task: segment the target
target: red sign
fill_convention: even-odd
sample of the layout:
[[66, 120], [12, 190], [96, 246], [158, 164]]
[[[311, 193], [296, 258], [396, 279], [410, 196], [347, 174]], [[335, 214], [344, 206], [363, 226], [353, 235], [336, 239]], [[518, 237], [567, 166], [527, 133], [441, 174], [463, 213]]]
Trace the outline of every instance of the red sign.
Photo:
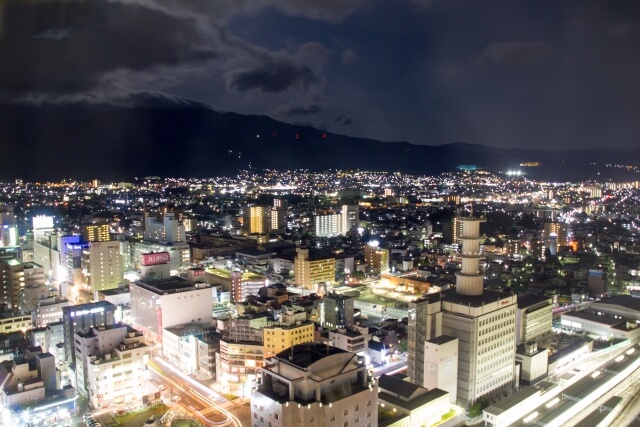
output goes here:
[[509, 303], [511, 301], [509, 300], [503, 300], [501, 303], [501, 305], [504, 305]]
[[193, 270], [193, 276], [196, 277], [204, 276], [205, 275], [205, 271], [203, 270]]
[[169, 263], [170, 259], [170, 254], [167, 252], [160, 252], [158, 253], [143, 254], [141, 264], [144, 266], [148, 266]]

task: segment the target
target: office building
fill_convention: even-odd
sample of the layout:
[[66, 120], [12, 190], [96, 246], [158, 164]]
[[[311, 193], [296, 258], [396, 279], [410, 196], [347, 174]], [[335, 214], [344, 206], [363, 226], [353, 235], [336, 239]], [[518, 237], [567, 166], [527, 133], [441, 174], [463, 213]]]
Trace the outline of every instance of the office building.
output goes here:
[[37, 300], [35, 322], [35, 327], [45, 327], [49, 324], [54, 323], [61, 322], [63, 318], [63, 308], [68, 307], [70, 304], [66, 298], [62, 298], [55, 296], [51, 296]]
[[97, 302], [65, 307], [62, 308], [62, 320], [64, 328], [65, 359], [72, 370], [75, 370], [76, 361], [75, 358], [74, 337], [77, 332], [85, 332], [94, 327], [107, 326], [111, 326], [115, 324], [114, 318], [116, 307], [112, 304], [106, 301], [99, 301]]
[[246, 206], [243, 211], [243, 227], [245, 234], [260, 234], [258, 235], [268, 234], [271, 229], [271, 217], [272, 209], [266, 206]]
[[270, 220], [271, 221], [270, 228], [272, 230], [283, 230], [287, 227], [288, 215], [288, 204], [287, 200], [283, 199], [274, 199], [273, 207], [271, 211]]
[[157, 344], [162, 343], [163, 329], [184, 324], [209, 322], [212, 317], [213, 299], [210, 285], [202, 283], [191, 284], [188, 280], [178, 277], [171, 277], [166, 279], [150, 281], [138, 281], [130, 284], [131, 316], [134, 328], [143, 332], [149, 343]]
[[458, 360], [458, 378], [457, 401], [460, 406], [468, 407], [480, 397], [487, 395], [492, 396], [502, 391], [511, 392], [515, 373], [515, 326], [517, 303], [517, 296], [509, 293], [483, 291], [483, 275], [479, 268], [480, 255], [480, 238], [479, 227], [484, 218], [460, 218], [462, 225], [462, 257], [461, 269], [456, 275], [456, 288], [445, 292], [442, 304], [442, 333], [459, 339]]
[[27, 350], [26, 354], [18, 355], [11, 363], [0, 366], [0, 376], [3, 380], [0, 392], [0, 401], [3, 407], [2, 416], [2, 426], [9, 427], [38, 426], [71, 424], [71, 417], [76, 411], [77, 396], [73, 387], [68, 386], [57, 388], [55, 358], [49, 353]]
[[34, 242], [48, 241], [49, 236], [53, 234], [55, 230], [54, 225], [54, 217], [50, 216], [39, 215], [32, 218], [33, 238]]
[[[458, 218], [462, 226], [461, 270], [456, 273], [456, 287], [441, 293], [440, 302], [441, 314], [438, 314], [437, 298], [422, 303], [422, 310], [415, 306], [409, 315], [408, 347], [417, 354], [409, 358], [409, 371], [412, 382], [422, 386], [425, 380], [424, 371], [420, 373], [419, 357], [426, 362], [425, 355], [419, 353], [427, 340], [437, 338], [437, 334], [422, 342], [423, 337], [432, 334], [422, 327], [429, 323], [437, 325], [437, 318], [441, 315], [442, 327], [442, 334], [458, 339], [458, 360], [456, 401], [458, 405], [467, 408], [483, 396], [493, 396], [501, 392], [511, 392], [515, 377], [516, 321], [517, 296], [511, 293], [488, 291], [483, 290], [483, 275], [479, 267], [479, 262], [482, 257], [480, 250], [480, 225], [484, 218]], [[413, 312], [416, 317], [412, 320]]]
[[112, 404], [133, 403], [142, 403], [144, 388], [142, 387], [147, 367], [149, 348], [146, 344], [143, 335], [125, 325], [106, 326], [94, 327], [84, 332], [76, 332], [74, 339], [76, 357], [76, 389], [87, 399], [90, 406], [95, 409], [104, 408]]
[[281, 324], [269, 326], [262, 329], [263, 334], [264, 352], [264, 358], [267, 359], [273, 357], [282, 351], [292, 346], [314, 341], [314, 324], [311, 322], [303, 322], [299, 321], [291, 325], [285, 324]]
[[13, 258], [12, 259], [0, 260], [0, 301], [15, 310], [18, 310], [20, 306], [20, 298], [21, 292], [25, 287], [40, 286], [44, 286], [45, 281], [44, 268], [36, 263], [25, 263]]
[[359, 226], [359, 205], [343, 205], [341, 209], [341, 220], [342, 224], [341, 229], [341, 234], [344, 235], [351, 231], [357, 230]]
[[316, 426], [351, 426], [374, 427], [378, 425], [378, 387], [375, 379], [369, 376], [363, 358], [347, 351], [324, 344], [310, 343], [295, 346], [285, 350], [266, 362], [265, 368], [260, 371], [259, 385], [251, 394], [251, 405], [252, 425], [259, 427], [277, 426], [290, 427], [303, 425]]
[[[73, 244], [79, 244], [80, 240], [80, 236], [76, 235], [69, 236], [43, 231], [40, 238], [34, 241], [34, 261], [43, 267], [45, 276], [53, 286], [60, 290], [60, 295], [66, 295], [66, 290], [60, 285], [68, 281], [73, 283], [74, 277], [69, 275], [70, 271], [68, 265], [67, 252], [71, 246], [73, 250]], [[80, 265], [81, 253], [81, 248], [78, 248], [78, 255], [77, 259], [78, 265]]]
[[309, 250], [305, 248], [298, 248], [294, 264], [294, 280], [297, 285], [303, 288], [317, 291], [319, 283], [332, 284], [335, 282], [335, 257], [311, 256]]
[[314, 215], [314, 228], [316, 237], [322, 237], [326, 238], [335, 237], [341, 234], [342, 228], [342, 218], [341, 214], [325, 214], [323, 215]]
[[547, 348], [549, 347], [552, 330], [553, 315], [552, 311], [553, 307], [553, 298], [540, 295], [529, 294], [518, 298], [518, 305], [516, 313], [516, 328], [517, 332], [516, 339], [516, 345], [518, 346], [526, 342], [536, 342], [539, 346]]
[[542, 235], [542, 240], [546, 248], [548, 248], [551, 255], [556, 255], [559, 247], [567, 245], [567, 239], [568, 235], [567, 228], [567, 224], [553, 221], [548, 221], [544, 223]]
[[120, 244], [116, 241], [101, 241], [97, 242], [90, 242], [83, 250], [81, 264], [83, 275], [83, 283], [89, 292], [93, 292], [117, 288], [123, 284], [124, 274], [124, 265], [123, 258], [120, 253]]
[[13, 206], [4, 204], [0, 204], [0, 247], [10, 247], [18, 245], [18, 230]]
[[82, 240], [85, 242], [106, 242], [110, 240], [110, 229], [108, 224], [86, 224], [82, 226]]
[[186, 243], [186, 236], [183, 223], [178, 218], [174, 212], [160, 212], [159, 216], [152, 215], [148, 212], [145, 212], [144, 221], [144, 229], [143, 240], [147, 242], [166, 244], [173, 244]]
[[338, 329], [348, 329], [355, 325], [354, 316], [355, 297], [331, 293], [324, 296], [324, 316], [323, 327], [333, 330]]
[[389, 253], [388, 249], [384, 249], [379, 247], [379, 243], [377, 241], [373, 241], [365, 246], [365, 262], [370, 268], [373, 275], [378, 275], [389, 272]]
[[433, 294], [409, 303], [408, 309], [407, 364], [407, 373], [411, 381], [415, 384], [420, 385], [424, 385], [424, 343], [427, 341], [442, 335], [442, 308], [440, 294]]

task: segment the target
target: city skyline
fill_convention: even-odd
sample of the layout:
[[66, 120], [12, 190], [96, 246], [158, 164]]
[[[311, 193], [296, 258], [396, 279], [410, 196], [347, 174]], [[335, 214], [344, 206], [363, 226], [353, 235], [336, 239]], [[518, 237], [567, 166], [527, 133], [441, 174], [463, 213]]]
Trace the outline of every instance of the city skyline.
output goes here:
[[0, 72], [0, 101], [6, 108], [54, 106], [185, 107], [196, 105], [220, 111], [267, 115], [283, 122], [310, 125], [331, 132], [386, 141], [407, 141], [414, 144], [439, 145], [460, 141], [502, 148], [549, 149], [604, 148], [635, 148], [640, 101], [635, 50], [640, 36], [640, 7], [633, 2], [486, 2], [414, 0], [388, 3], [365, 0], [225, 2], [116, 1], [112, 2], [21, 2], [8, 0], [0, 4], [2, 19], [0, 53], [7, 60]]

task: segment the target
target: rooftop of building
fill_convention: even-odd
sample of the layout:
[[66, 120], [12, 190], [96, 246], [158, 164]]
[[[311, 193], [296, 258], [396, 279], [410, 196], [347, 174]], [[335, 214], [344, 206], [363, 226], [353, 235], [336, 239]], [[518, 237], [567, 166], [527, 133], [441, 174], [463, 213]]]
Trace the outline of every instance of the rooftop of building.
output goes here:
[[98, 302], [93, 302], [82, 304], [72, 306], [62, 307], [63, 313], [69, 313], [73, 312], [76, 313], [97, 308], [112, 308], [114, 311], [116, 308], [111, 302], [107, 301], [96, 301]]
[[321, 359], [337, 354], [345, 353], [346, 350], [320, 343], [310, 342], [293, 346], [277, 354], [276, 358], [280, 360], [294, 365], [300, 368], [305, 369]]
[[244, 255], [254, 257], [270, 257], [276, 255], [276, 253], [274, 252], [256, 248], [242, 248], [244, 249], [237, 250], [235, 251], [237, 256]]
[[615, 318], [607, 317], [588, 311], [584, 310], [582, 311], [570, 312], [562, 314], [562, 317], [572, 317], [593, 322], [607, 325], [611, 326], [621, 322], [621, 320]]
[[198, 335], [204, 333], [205, 331], [204, 327], [199, 325], [190, 323], [191, 324], [187, 324], [170, 327], [165, 328], [165, 331], [171, 334], [175, 335], [179, 337], [186, 337], [194, 335]]
[[445, 335], [441, 335], [428, 340], [427, 341], [427, 342], [438, 345], [440, 345], [457, 340], [458, 338], [451, 336]]
[[123, 328], [131, 329], [133, 331], [129, 326], [122, 324], [117, 324], [113, 325], [102, 325], [97, 327], [93, 327], [83, 331], [75, 332], [75, 335], [85, 338], [95, 337], [101, 332], [106, 331]]
[[550, 305], [553, 299], [550, 297], [528, 293], [523, 295], [518, 295], [518, 308], [522, 309], [526, 308], [545, 302], [549, 302]]
[[329, 293], [325, 295], [325, 299], [336, 300], [344, 300], [355, 299], [355, 297], [353, 296], [335, 293]]
[[192, 291], [203, 288], [208, 288], [210, 285], [203, 283], [191, 284], [187, 279], [175, 276], [167, 278], [153, 281], [145, 281], [143, 280], [134, 282], [131, 286], [137, 286], [160, 295], [165, 295], [179, 292]]
[[99, 294], [102, 294], [106, 296], [113, 296], [120, 295], [128, 293], [130, 293], [130, 288], [128, 287], [124, 287], [120, 288], [117, 288], [98, 291]]
[[516, 406], [525, 400], [535, 395], [541, 393], [539, 389], [535, 387], [529, 387], [525, 386], [514, 392], [510, 394], [508, 398], [502, 399], [493, 403], [492, 405], [484, 409], [485, 412], [495, 415], [499, 415], [507, 411], [513, 407]]
[[496, 302], [509, 297], [514, 296], [512, 292], [507, 293], [507, 292], [492, 291], [486, 290], [480, 295], [462, 295], [457, 293], [455, 288], [449, 289], [442, 292], [442, 301], [474, 307], [480, 307], [484, 305]]
[[386, 375], [382, 375], [378, 381], [378, 386], [380, 390], [378, 394], [378, 400], [386, 402], [394, 406], [398, 406], [409, 411], [413, 411], [437, 399], [447, 396], [449, 392], [435, 388], [428, 390], [427, 389], [403, 380], [394, 376]]
[[636, 311], [640, 313], [640, 298], [633, 297], [628, 295], [619, 295], [610, 297], [597, 301], [591, 303], [590, 306], [612, 306], [616, 305], [624, 307], [631, 310]]

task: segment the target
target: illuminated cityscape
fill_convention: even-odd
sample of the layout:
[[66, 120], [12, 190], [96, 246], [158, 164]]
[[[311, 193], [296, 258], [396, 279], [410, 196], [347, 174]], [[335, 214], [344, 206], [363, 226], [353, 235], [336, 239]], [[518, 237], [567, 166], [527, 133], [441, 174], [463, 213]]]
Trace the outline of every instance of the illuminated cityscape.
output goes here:
[[435, 177], [360, 171], [243, 171], [234, 178], [188, 179], [149, 177], [130, 182], [5, 183], [0, 187], [5, 235], [1, 249], [4, 341], [3, 422], [7, 425], [99, 423], [140, 415], [166, 424], [185, 418], [206, 425], [294, 425], [298, 421], [320, 425], [455, 425], [482, 423], [493, 426], [524, 425], [536, 420], [553, 425], [574, 425], [591, 412], [612, 425], [636, 417], [634, 373], [639, 366], [640, 278], [637, 250], [640, 227], [638, 216], [639, 181], [562, 183], [532, 181], [522, 174], [465, 168]]

